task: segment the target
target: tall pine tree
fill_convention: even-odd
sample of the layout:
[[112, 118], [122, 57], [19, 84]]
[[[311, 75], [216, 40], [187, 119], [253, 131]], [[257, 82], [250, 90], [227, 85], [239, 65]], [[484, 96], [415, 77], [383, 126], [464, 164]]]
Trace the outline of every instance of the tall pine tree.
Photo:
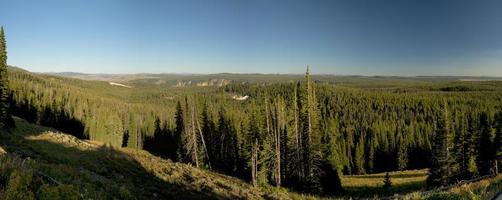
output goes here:
[[3, 27], [0, 27], [0, 128], [7, 128], [13, 125], [12, 117], [10, 116], [9, 105], [9, 91], [7, 65], [7, 59], [6, 42]]
[[500, 166], [502, 163], [502, 111], [501, 111], [496, 114], [495, 122], [496, 134], [494, 142], [494, 146], [496, 154], [495, 169], [495, 173], [499, 174], [498, 173], [501, 168]]
[[433, 145], [432, 150], [432, 161], [427, 182], [428, 185], [433, 186], [447, 185], [449, 178], [449, 157], [448, 138], [450, 134], [450, 120], [446, 102], [443, 104], [442, 113], [438, 116], [437, 123], [437, 131], [434, 137]]
[[482, 112], [480, 116], [480, 124], [481, 134], [479, 139], [478, 154], [478, 167], [480, 175], [485, 175], [490, 174], [493, 166], [494, 166], [495, 156], [495, 152], [493, 142], [493, 135], [492, 126], [489, 120], [487, 112]]

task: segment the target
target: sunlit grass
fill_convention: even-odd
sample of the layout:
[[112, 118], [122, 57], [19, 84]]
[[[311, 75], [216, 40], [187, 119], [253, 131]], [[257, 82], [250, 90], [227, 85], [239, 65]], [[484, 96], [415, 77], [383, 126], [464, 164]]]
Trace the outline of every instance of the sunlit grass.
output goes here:
[[[358, 175], [342, 176], [342, 186], [347, 187], [383, 187], [383, 181], [386, 173], [378, 173], [376, 174]], [[413, 170], [399, 171], [389, 172], [393, 185], [397, 186], [399, 185], [406, 184], [412, 182], [424, 182], [427, 176], [428, 170], [426, 169], [422, 169], [420, 170]]]
[[419, 170], [412, 170], [389, 172], [390, 178], [392, 182], [392, 186], [390, 194], [383, 189], [385, 173], [381, 173], [362, 175], [356, 175], [344, 176], [340, 179], [342, 179], [342, 186], [346, 191], [348, 196], [362, 196], [366, 197], [383, 196], [406, 193], [424, 189], [426, 187], [425, 182], [428, 173], [427, 169], [423, 169]]

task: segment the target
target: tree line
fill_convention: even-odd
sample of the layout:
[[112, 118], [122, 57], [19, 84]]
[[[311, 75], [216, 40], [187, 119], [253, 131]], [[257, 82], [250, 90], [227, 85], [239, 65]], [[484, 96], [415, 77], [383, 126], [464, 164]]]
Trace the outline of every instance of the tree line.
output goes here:
[[[461, 115], [453, 118], [446, 102], [442, 106], [442, 111], [439, 115], [437, 122], [437, 129], [432, 148], [432, 160], [430, 170], [430, 174], [427, 179], [427, 183], [432, 186], [443, 186], [467, 179], [482, 175], [494, 175], [499, 172], [498, 165], [502, 159], [502, 112], [497, 112], [491, 121], [488, 112], [483, 112], [475, 118], [468, 116]], [[459, 124], [456, 127], [451, 123]]]

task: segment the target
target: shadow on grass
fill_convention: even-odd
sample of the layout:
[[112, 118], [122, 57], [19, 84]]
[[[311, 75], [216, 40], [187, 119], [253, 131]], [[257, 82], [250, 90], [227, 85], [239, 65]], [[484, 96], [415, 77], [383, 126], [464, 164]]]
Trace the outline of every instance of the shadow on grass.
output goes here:
[[227, 199], [233, 197], [213, 192], [211, 188], [196, 188], [192, 185], [188, 185], [181, 182], [170, 183], [161, 179], [152, 173], [146, 170], [135, 158], [112, 147], [102, 146], [85, 150], [75, 147], [68, 146], [45, 140], [33, 140], [24, 138], [27, 136], [36, 136], [46, 131], [42, 129], [40, 130], [34, 130], [29, 134], [23, 134], [19, 135], [3, 131], [0, 132], [0, 145], [4, 147], [7, 152], [36, 161], [38, 170], [48, 174], [53, 177], [66, 184], [71, 184], [77, 187], [79, 192], [98, 199], [111, 199], [123, 197], [125, 198], [129, 197], [135, 199]]
[[[410, 178], [423, 177], [427, 175], [427, 173], [425, 172], [421, 173], [409, 174], [390, 174], [390, 177], [393, 178]], [[385, 174], [377, 175], [373, 175], [370, 174], [366, 175], [359, 175], [349, 177], [352, 179], [383, 179], [385, 178]]]
[[347, 196], [356, 197], [372, 197], [379, 196], [377, 197], [390, 196], [396, 194], [402, 194], [420, 190], [425, 189], [425, 185], [424, 181], [414, 181], [412, 182], [404, 183], [397, 185], [393, 185], [390, 193], [386, 191], [383, 187], [383, 186], [378, 187], [378, 186], [373, 187], [369, 186], [356, 187], [352, 186], [348, 186], [344, 187]]

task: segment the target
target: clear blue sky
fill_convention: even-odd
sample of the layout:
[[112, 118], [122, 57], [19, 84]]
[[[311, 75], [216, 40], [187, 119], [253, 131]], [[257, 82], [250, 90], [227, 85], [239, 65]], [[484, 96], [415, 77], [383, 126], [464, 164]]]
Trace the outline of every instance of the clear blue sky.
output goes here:
[[36, 0], [0, 0], [0, 24], [5, 26], [10, 64], [39, 72], [55, 72], [68, 71], [98, 73], [132, 73], [143, 72], [160, 73], [211, 73], [228, 72], [251, 73], [303, 73], [306, 64], [310, 64], [314, 73], [378, 75], [481, 75], [502, 76], [502, 1], [426, 0], [342, 0], [311, 1], [235, 0], [221, 1], [89, 0], [40, 1]]

